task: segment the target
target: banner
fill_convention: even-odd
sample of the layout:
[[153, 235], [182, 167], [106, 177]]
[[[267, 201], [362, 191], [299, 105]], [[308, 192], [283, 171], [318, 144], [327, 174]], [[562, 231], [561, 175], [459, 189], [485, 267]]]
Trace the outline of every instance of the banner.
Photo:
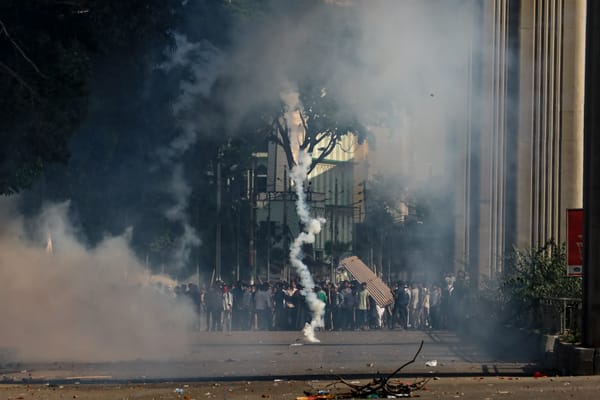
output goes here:
[[567, 274], [569, 276], [582, 276], [583, 260], [583, 209], [567, 209], [567, 263], [568, 267]]

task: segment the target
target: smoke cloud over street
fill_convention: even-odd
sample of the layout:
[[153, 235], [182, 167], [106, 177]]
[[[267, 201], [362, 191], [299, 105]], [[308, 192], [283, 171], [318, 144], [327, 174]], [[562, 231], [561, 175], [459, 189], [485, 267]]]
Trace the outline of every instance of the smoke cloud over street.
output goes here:
[[[313, 316], [310, 328], [322, 327], [323, 309], [313, 290], [315, 284], [303, 260], [302, 245], [314, 243], [325, 220], [313, 217], [303, 198], [311, 154], [303, 154], [297, 147], [302, 131], [298, 113], [303, 109], [301, 94], [312, 91], [334, 101], [336, 108], [321, 113], [336, 122], [351, 114], [368, 132], [369, 175], [386, 174], [404, 179], [403, 184], [413, 189], [423, 182], [430, 184], [423, 197], [444, 193], [443, 207], [431, 207], [445, 216], [423, 228], [423, 238], [434, 231], [440, 242], [452, 247], [453, 212], [448, 188], [456, 182], [456, 167], [472, 150], [462, 142], [470, 123], [468, 101], [478, 101], [472, 94], [472, 40], [476, 34], [474, 1], [354, 1], [348, 0], [274, 1], [250, 5], [234, 1], [231, 9], [192, 0], [180, 2], [170, 30], [162, 33], [172, 43], [150, 44], [144, 66], [128, 66], [135, 93], [130, 95], [111, 71], [93, 84], [91, 112], [80, 137], [74, 136], [73, 159], [62, 171], [66, 184], [49, 173], [28, 200], [32, 206], [24, 212], [19, 198], [0, 200], [0, 314], [3, 318], [0, 346], [15, 349], [21, 359], [104, 361], [143, 358], [166, 359], [186, 353], [196, 315], [191, 305], [152, 284], [150, 269], [180, 277], [198, 269], [198, 276], [209, 277], [216, 272], [215, 248], [222, 252], [225, 283], [262, 277], [242, 276], [251, 269], [249, 259], [256, 261], [256, 232], [260, 226], [255, 219], [256, 205], [250, 175], [254, 161], [241, 161], [235, 157], [264, 153], [263, 138], [230, 143], [266, 131], [276, 117], [285, 120], [298, 166], [287, 173], [295, 182], [299, 219], [305, 232], [293, 243], [291, 261], [303, 283]], [[406, 269], [437, 272], [454, 265], [434, 265], [419, 248], [404, 259]], [[227, 17], [209, 13], [210, 7], [229, 13]], [[117, 100], [96, 98], [105, 91]], [[221, 26], [218, 17], [232, 24]], [[345, 190], [356, 190], [352, 181]], [[320, 122], [307, 120], [308, 127]], [[200, 283], [210, 286], [212, 278]]]
[[[182, 355], [187, 348], [194, 313], [191, 304], [177, 303], [173, 297], [150, 283], [150, 276], [128, 246], [128, 231], [117, 237], [107, 237], [94, 248], [86, 248], [77, 238], [77, 231], [66, 218], [69, 203], [49, 205], [35, 218], [25, 218], [17, 216], [13, 200], [1, 199], [0, 204], [0, 277], [3, 286], [0, 292], [0, 313], [3, 321], [0, 336], [1, 347], [15, 353], [19, 360], [88, 361], [110, 361], [144, 359], [168, 359]], [[49, 234], [52, 239], [52, 253], [46, 252], [46, 239]]]

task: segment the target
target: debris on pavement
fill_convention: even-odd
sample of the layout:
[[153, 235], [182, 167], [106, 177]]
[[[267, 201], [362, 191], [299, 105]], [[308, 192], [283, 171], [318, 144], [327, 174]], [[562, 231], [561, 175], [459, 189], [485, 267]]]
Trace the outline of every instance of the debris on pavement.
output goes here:
[[350, 391], [342, 391], [337, 393], [333, 393], [328, 390], [320, 390], [315, 393], [308, 391], [304, 392], [305, 396], [297, 397], [296, 400], [317, 400], [330, 399], [371, 398], [395, 398], [410, 397], [413, 392], [423, 389], [430, 378], [421, 380], [413, 383], [405, 383], [391, 380], [404, 368], [415, 362], [423, 347], [424, 341], [421, 341], [420, 345], [412, 360], [408, 361], [390, 374], [382, 378], [375, 378], [370, 382], [366, 384], [361, 384], [356, 381], [348, 381], [338, 376], [338, 380], [327, 387], [337, 387], [338, 384], [344, 384]]
[[432, 361], [427, 361], [425, 364], [426, 366], [431, 367], [436, 367], [437, 365], [437, 360], [430, 360]]

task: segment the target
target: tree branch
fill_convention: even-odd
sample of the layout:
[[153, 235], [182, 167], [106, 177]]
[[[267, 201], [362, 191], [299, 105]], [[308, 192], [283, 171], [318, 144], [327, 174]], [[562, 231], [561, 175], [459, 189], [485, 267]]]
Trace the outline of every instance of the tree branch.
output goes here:
[[278, 117], [275, 120], [276, 128], [279, 133], [279, 137], [282, 142], [282, 147], [286, 155], [288, 163], [288, 167], [290, 170], [295, 166], [296, 162], [294, 159], [293, 154], [291, 148], [290, 138], [289, 137], [287, 125], [284, 127]]
[[375, 387], [375, 391], [385, 386], [389, 380], [395, 376], [397, 374], [404, 368], [409, 365], [415, 362], [423, 347], [424, 343], [424, 341], [422, 340], [419, 347], [417, 351], [414, 355], [412, 359], [408, 361], [398, 368], [393, 372], [386, 377], [382, 379], [381, 384], [380, 382], [379, 386]]
[[328, 138], [332, 138], [333, 141], [333, 139], [331, 130], [326, 130], [326, 131], [316, 134], [315, 137], [313, 145], [312, 144], [313, 148], [314, 148], [324, 140]]
[[32, 87], [28, 84], [13, 70], [8, 66], [2, 62], [0, 60], [0, 67], [4, 69], [10, 75], [14, 78], [23, 86], [29, 91], [33, 99], [34, 96], [35, 98], [36, 93]]
[[0, 33], [1, 33], [5, 34], [8, 39], [16, 49], [21, 55], [34, 69], [39, 75], [45, 79], [46, 77], [40, 70], [37, 66], [26, 54], [10, 35], [6, 27], [6, 26], [0, 18]]
[[335, 133], [331, 133], [333, 134], [324, 135], [319, 141], [320, 142], [325, 139], [329, 137], [329, 141], [325, 147], [322, 151], [317, 159], [317, 163], [321, 161], [331, 153], [335, 148], [339, 140], [339, 136]]
[[300, 117], [305, 134], [304, 133], [304, 138], [303, 142], [300, 146], [300, 148], [305, 149], [309, 146], [309, 152], [312, 153], [311, 149], [312, 139], [313, 136], [309, 134], [308, 127], [306, 123], [306, 121], [301, 110], [297, 110]]

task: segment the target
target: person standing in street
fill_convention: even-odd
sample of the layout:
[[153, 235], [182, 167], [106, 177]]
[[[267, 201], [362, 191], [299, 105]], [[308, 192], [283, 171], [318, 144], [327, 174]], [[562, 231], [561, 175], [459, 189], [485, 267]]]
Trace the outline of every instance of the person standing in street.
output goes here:
[[232, 327], [232, 314], [234, 299], [233, 294], [229, 291], [229, 287], [226, 285], [224, 285], [222, 291], [223, 289], [222, 300], [222, 313], [221, 322], [222, 328], [224, 332], [231, 333]]
[[270, 330], [272, 317], [271, 319], [272, 302], [269, 283], [266, 282], [261, 285], [259, 289], [256, 293], [254, 299], [254, 303], [257, 316], [257, 322], [258, 330]]
[[368, 317], [370, 308], [369, 293], [366, 283], [362, 283], [359, 290], [357, 294], [357, 327], [364, 330], [368, 329]]
[[409, 309], [411, 301], [411, 293], [409, 288], [407, 284], [402, 284], [399, 288], [396, 298], [395, 302], [395, 306], [397, 310], [398, 323], [402, 329], [407, 329], [409, 325], [408, 324]]
[[207, 309], [206, 319], [207, 331], [214, 331], [219, 330], [220, 327], [222, 307], [222, 295], [219, 289], [216, 284], [210, 287], [206, 295], [206, 311]]

